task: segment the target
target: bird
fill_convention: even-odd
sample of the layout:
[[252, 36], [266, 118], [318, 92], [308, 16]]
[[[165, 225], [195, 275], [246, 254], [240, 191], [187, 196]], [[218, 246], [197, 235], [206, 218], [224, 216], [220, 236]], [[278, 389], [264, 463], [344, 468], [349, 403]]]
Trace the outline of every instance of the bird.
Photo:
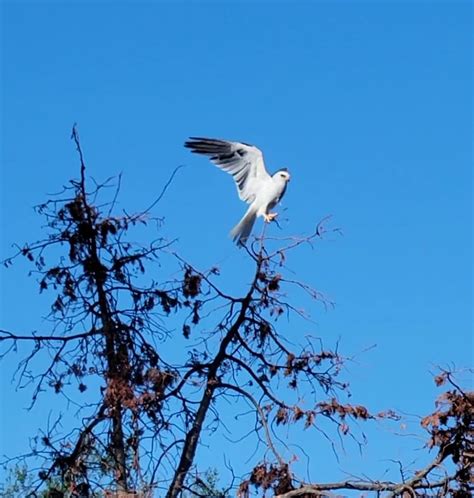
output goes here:
[[215, 165], [233, 176], [240, 199], [249, 204], [247, 211], [237, 225], [231, 230], [230, 235], [235, 243], [239, 246], [245, 246], [250, 235], [257, 217], [263, 217], [264, 221], [269, 223], [277, 217], [278, 213], [271, 211], [282, 198], [285, 193], [291, 176], [287, 168], [281, 168], [271, 176], [266, 169], [262, 151], [256, 146], [241, 142], [213, 138], [191, 137], [183, 145], [194, 153], [208, 156]]

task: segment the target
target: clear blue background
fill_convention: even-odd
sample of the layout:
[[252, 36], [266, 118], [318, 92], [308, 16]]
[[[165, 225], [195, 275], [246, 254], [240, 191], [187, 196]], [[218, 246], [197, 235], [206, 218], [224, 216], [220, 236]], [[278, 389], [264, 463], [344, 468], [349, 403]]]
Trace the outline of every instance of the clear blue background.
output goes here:
[[[120, 205], [130, 211], [143, 209], [153, 201], [176, 166], [185, 163], [155, 213], [166, 218], [164, 232], [169, 238], [180, 237], [175, 249], [200, 267], [221, 266], [223, 286], [245, 285], [252, 268], [226, 235], [245, 210], [229, 177], [181, 146], [189, 135], [235, 139], [258, 145], [264, 152], [269, 170], [288, 167], [293, 177], [282, 207], [282, 233], [273, 225], [270, 230], [279, 235], [308, 233], [327, 214], [344, 233], [289, 261], [289, 267], [336, 302], [335, 310], [311, 309], [316, 331], [329, 346], [339, 340], [341, 353], [357, 357], [347, 367], [355, 402], [365, 403], [375, 411], [391, 407], [418, 416], [431, 412], [437, 392], [430, 377], [437, 365], [465, 367], [472, 363], [472, 9], [470, 2], [273, 2], [79, 3], [2, 3], [1, 257], [11, 254], [11, 244], [41, 237], [41, 221], [31, 208], [78, 173], [77, 157], [69, 137], [72, 123], [78, 124], [90, 174], [99, 180], [123, 172]], [[369, 445], [360, 456], [354, 445], [336, 462], [328, 445], [316, 433], [303, 434], [313, 478], [322, 481], [339, 478], [342, 470], [382, 478], [391, 458], [419, 458], [422, 441], [393, 435], [394, 429], [407, 434], [417, 430], [417, 417], [409, 417], [402, 426], [368, 428]], [[17, 454], [27, 449], [28, 437], [45, 421], [50, 409], [63, 406], [59, 399], [48, 393], [32, 412], [26, 412], [30, 391], [15, 391], [11, 378], [17, 356], [2, 362], [0, 454]], [[48, 312], [48, 296], [39, 297], [33, 279], [27, 279], [28, 266], [21, 263], [9, 271], [1, 270], [1, 327], [18, 332], [49, 329], [40, 318]], [[232, 453], [221, 440], [210, 440], [199, 456], [201, 467], [217, 465], [223, 474], [222, 457]], [[246, 464], [233, 456], [233, 462], [240, 471]]]

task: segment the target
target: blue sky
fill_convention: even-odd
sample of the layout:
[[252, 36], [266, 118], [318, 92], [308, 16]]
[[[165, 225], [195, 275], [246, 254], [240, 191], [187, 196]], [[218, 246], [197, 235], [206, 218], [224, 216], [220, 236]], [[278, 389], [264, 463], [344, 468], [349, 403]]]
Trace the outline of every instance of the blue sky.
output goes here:
[[[99, 180], [123, 172], [121, 206], [130, 211], [143, 209], [152, 202], [175, 167], [184, 164], [155, 213], [166, 218], [165, 235], [179, 238], [175, 248], [200, 267], [220, 265], [223, 285], [243, 287], [252, 270], [242, 251], [236, 249], [226, 235], [246, 208], [238, 199], [230, 178], [181, 146], [192, 135], [237, 139], [260, 146], [270, 170], [288, 166], [293, 178], [282, 206], [282, 232], [272, 226], [272, 232], [286, 234], [310, 233], [316, 222], [328, 214], [343, 233], [288, 263], [291, 268], [337, 303], [334, 310], [311, 309], [317, 332], [329, 345], [339, 339], [342, 352], [358, 358], [348, 366], [354, 398], [376, 410], [391, 407], [419, 416], [431, 412], [436, 391], [430, 376], [436, 365], [466, 367], [472, 363], [472, 8], [469, 1], [419, 2], [186, 2], [46, 3], [4, 2], [2, 6], [1, 255], [9, 255], [13, 243], [41, 237], [41, 222], [31, 208], [78, 173], [77, 160], [69, 135], [72, 124], [77, 121], [90, 173]], [[386, 426], [368, 430], [372, 440], [362, 456], [351, 450], [338, 463], [320, 456], [331, 451], [317, 438], [309, 444], [319, 448], [310, 465], [322, 465], [327, 479], [359, 469], [380, 478], [390, 459], [406, 455], [421, 442], [392, 436]], [[28, 438], [56, 402], [47, 395], [32, 414], [25, 411], [29, 392], [15, 391], [11, 381], [13, 358], [2, 363], [0, 453], [14, 454], [26, 449]], [[23, 332], [47, 326], [41, 319], [48, 311], [48, 299], [38, 296], [33, 280], [27, 278], [27, 266], [20, 264], [7, 272], [1, 269], [1, 327]], [[215, 463], [216, 447], [200, 456], [203, 465]]]

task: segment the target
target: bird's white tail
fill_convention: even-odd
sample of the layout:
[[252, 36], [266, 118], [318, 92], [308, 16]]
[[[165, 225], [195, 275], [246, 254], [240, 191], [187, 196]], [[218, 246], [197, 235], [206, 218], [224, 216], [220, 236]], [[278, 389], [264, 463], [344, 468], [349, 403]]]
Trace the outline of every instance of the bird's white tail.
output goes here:
[[256, 211], [254, 207], [250, 206], [246, 213], [236, 226], [231, 230], [230, 235], [234, 241], [239, 245], [245, 245], [249, 236], [251, 232], [256, 219]]

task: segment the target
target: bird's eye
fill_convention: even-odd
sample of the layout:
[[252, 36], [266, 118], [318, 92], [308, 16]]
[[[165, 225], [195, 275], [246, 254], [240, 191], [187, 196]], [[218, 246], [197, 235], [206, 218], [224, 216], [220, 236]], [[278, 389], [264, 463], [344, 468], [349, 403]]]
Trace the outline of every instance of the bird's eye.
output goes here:
[[285, 174], [281, 173], [280, 176], [284, 178], [285, 176]]

